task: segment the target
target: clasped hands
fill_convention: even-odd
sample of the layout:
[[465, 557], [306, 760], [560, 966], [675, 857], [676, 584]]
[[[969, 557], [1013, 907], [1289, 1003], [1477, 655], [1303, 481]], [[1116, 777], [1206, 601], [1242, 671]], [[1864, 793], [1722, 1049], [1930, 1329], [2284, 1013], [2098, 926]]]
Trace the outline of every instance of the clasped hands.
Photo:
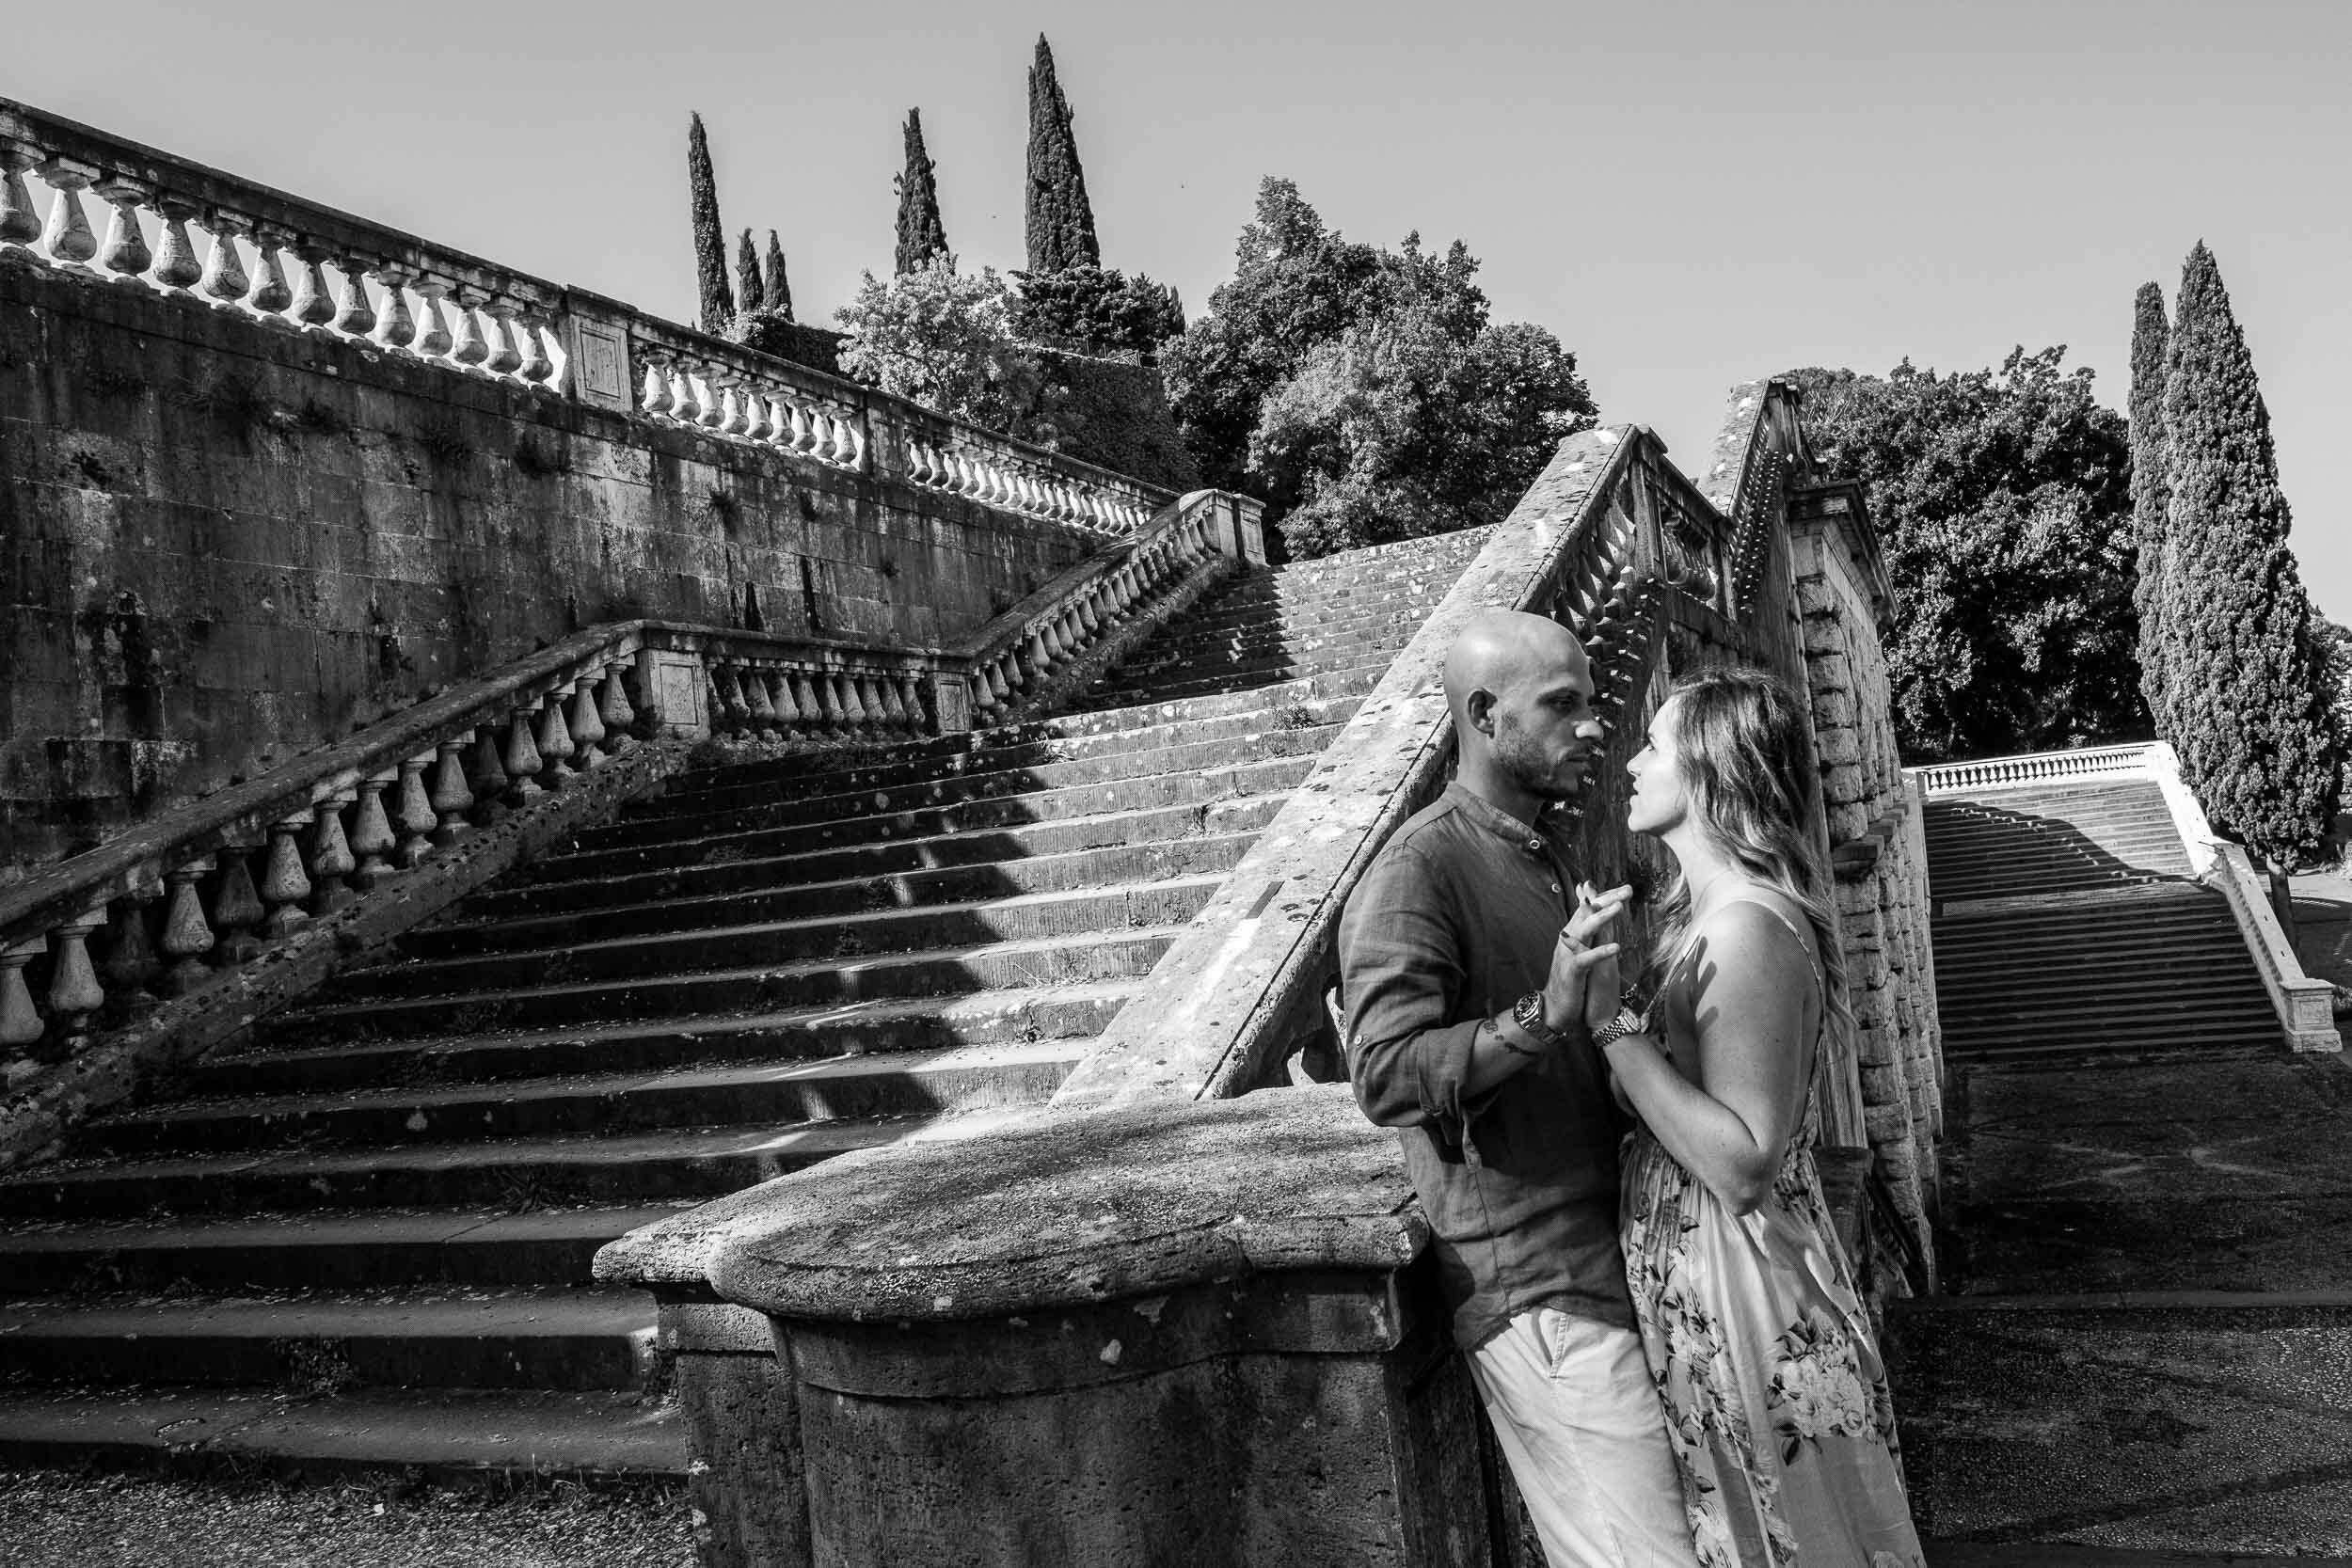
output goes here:
[[1622, 983], [1617, 961], [1621, 943], [1597, 941], [1619, 917], [1631, 898], [1632, 888], [1623, 884], [1601, 892], [1589, 883], [1578, 883], [1576, 905], [1557, 942], [1544, 990], [1543, 1007], [1546, 1024], [1559, 1031], [1580, 1022], [1587, 1031], [1597, 1030], [1613, 1019], [1621, 1005]]

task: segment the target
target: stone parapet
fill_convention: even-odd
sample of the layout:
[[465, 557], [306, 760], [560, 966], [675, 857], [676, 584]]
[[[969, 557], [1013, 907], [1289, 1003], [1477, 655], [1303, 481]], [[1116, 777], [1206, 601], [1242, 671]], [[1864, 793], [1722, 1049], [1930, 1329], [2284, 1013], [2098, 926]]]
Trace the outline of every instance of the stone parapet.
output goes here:
[[[1122, 1563], [1485, 1564], [1492, 1559], [1474, 1400], [1420, 1258], [1426, 1240], [1393, 1133], [1368, 1126], [1344, 1090], [1325, 1088], [1035, 1117], [977, 1144], [910, 1145], [841, 1159], [634, 1234], [599, 1254], [598, 1277], [655, 1288], [681, 1361], [698, 1507], [721, 1523], [702, 1542], [706, 1567], [847, 1561], [934, 1564]], [[731, 1311], [756, 1313], [772, 1335], [773, 1359], [762, 1357]]]

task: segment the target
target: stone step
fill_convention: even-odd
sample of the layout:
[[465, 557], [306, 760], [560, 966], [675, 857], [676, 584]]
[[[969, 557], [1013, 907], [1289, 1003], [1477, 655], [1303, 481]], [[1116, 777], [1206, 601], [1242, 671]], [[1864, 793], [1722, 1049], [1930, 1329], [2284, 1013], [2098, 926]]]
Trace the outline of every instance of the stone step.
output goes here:
[[2110, 890], [2190, 882], [2186, 873], [2123, 864], [2093, 864], [2080, 862], [2046, 863], [2022, 859], [1979, 868], [1940, 864], [1930, 876], [1930, 896], [1939, 904], [1993, 898]]
[[1313, 755], [1285, 755], [1265, 760], [1207, 766], [1182, 772], [1156, 773], [967, 800], [946, 805], [919, 804], [854, 816], [773, 822], [758, 826], [723, 825], [724, 818], [687, 818], [625, 823], [580, 835], [575, 852], [603, 856], [607, 869], [614, 873], [700, 863], [715, 854], [723, 858], [952, 833], [1025, 823], [1183, 805], [1289, 790], [1313, 769]]
[[1277, 648], [1241, 655], [1209, 652], [1120, 666], [1088, 688], [1090, 696], [1131, 691], [1157, 690], [1196, 681], [1226, 681], [1239, 685], [1257, 685], [1328, 670], [1342, 670], [1391, 661], [1405, 640], [1369, 637], [1327, 643], [1310, 649]]
[[2012, 953], [2006, 965], [1996, 948], [1963, 946], [1939, 952], [1936, 972], [1939, 993], [1954, 1004], [1965, 998], [1971, 1006], [2010, 995], [2022, 1005], [2040, 1006], [2053, 995], [2103, 999], [2173, 996], [2185, 990], [2217, 988], [2233, 990], [2261, 981], [2247, 951], [2231, 931], [2229, 945], [2170, 946], [2153, 951], [2107, 948], [2070, 953], [2046, 963], [2020, 966]]
[[2235, 930], [2234, 916], [2225, 895], [2201, 886], [2184, 883], [2119, 890], [2115, 894], [2070, 895], [2021, 905], [1984, 908], [1948, 902], [1933, 915], [1931, 927], [1937, 941], [2003, 938], [2054, 947], [2085, 933], [2144, 932], [2166, 942], [2212, 931]]
[[718, 1196], [838, 1155], [910, 1138], [976, 1135], [1030, 1110], [802, 1124], [780, 1128], [737, 1126], [616, 1135], [581, 1134], [395, 1148], [363, 1148], [55, 1164], [0, 1180], [0, 1215], [71, 1220], [362, 1208], [597, 1207]]
[[891, 781], [865, 780], [854, 774], [834, 776], [838, 788], [826, 794], [802, 792], [786, 799], [765, 784], [754, 783], [641, 802], [621, 822], [580, 836], [585, 847], [625, 846], [669, 835], [690, 821], [701, 834], [777, 827], [953, 805], [977, 800], [1319, 752], [1336, 736], [1337, 725], [1269, 725], [1244, 738], [1227, 737], [1152, 748], [1124, 748], [1081, 758], [1009, 766], [991, 756], [984, 770], [935, 771], [925, 777], [902, 773]]
[[0, 1269], [12, 1298], [87, 1292], [228, 1292], [442, 1286], [486, 1290], [587, 1282], [596, 1250], [631, 1229], [675, 1215], [679, 1206], [671, 1204], [581, 1207], [513, 1212], [503, 1208], [382, 1212], [356, 1211], [187, 1219], [134, 1219], [68, 1224], [19, 1222], [0, 1233]]
[[[986, 771], [993, 766], [1025, 766], [1035, 762], [1075, 760], [1166, 745], [1246, 740], [1269, 727], [1263, 707], [1200, 718], [1139, 723], [1137, 728], [1060, 733], [1058, 721], [912, 744], [834, 766], [832, 759], [790, 756], [700, 768], [672, 776], [663, 788], [662, 800], [752, 784], [767, 784], [780, 790], [822, 794], [863, 788], [890, 787], [908, 779], [928, 777], [930, 770]], [[1344, 723], [1359, 704], [1354, 697], [1330, 697], [1301, 705], [1316, 724]]]
[[501, 1481], [619, 1482], [682, 1480], [687, 1463], [682, 1427], [675, 1409], [628, 1393], [440, 1390], [405, 1394], [390, 1390], [293, 1402], [272, 1389], [0, 1389], [0, 1461], [56, 1465], [135, 1463], [215, 1468], [233, 1478], [264, 1474], [310, 1480], [389, 1475], [441, 1484], [478, 1485]]
[[[1263, 689], [1266, 683], [1289, 685], [1301, 680], [1314, 681], [1328, 680], [1345, 683], [1353, 689], [1369, 689], [1388, 669], [1393, 657], [1384, 656], [1372, 662], [1297, 673], [1267, 672], [1263, 682], [1258, 676], [1243, 677], [1229, 674], [1174, 679], [1130, 689], [1108, 687], [1089, 692], [1081, 701], [1155, 703], [1182, 701], [1239, 689], [1242, 694]], [[1244, 679], [1255, 684], [1239, 686]]]
[[355, 1387], [658, 1391], [653, 1305], [641, 1291], [581, 1287], [563, 1291], [310, 1292], [275, 1299], [157, 1300], [151, 1298], [0, 1306], [0, 1383], [18, 1386], [151, 1384], [265, 1386], [298, 1397]]
[[1230, 872], [1255, 840], [1255, 833], [1230, 833], [1157, 843], [1138, 843], [1037, 858], [804, 883], [783, 881], [756, 890], [596, 905], [588, 909], [535, 916], [508, 912], [494, 918], [474, 918], [472, 910], [460, 911], [460, 917], [409, 933], [398, 942], [403, 956], [421, 959], [559, 946], [679, 931], [714, 929], [783, 920], [868, 914], [880, 908], [904, 910], [983, 904], [1011, 896], [1039, 896]]
[[701, 863], [606, 875], [604, 855], [578, 854], [534, 863], [535, 879], [511, 876], [461, 905], [458, 918], [487, 924], [515, 916], [553, 914], [857, 879], [872, 880], [1120, 849], [1149, 855], [1153, 847], [1257, 833], [1279, 810], [1287, 796], [1273, 793], [1193, 804], [1182, 804], [801, 851], [717, 859]]
[[2055, 1309], [2028, 1300], [1989, 1304], [1895, 1304], [1888, 1324], [1914, 1515], [1933, 1534], [2181, 1553], [2338, 1554], [2352, 1548], [2352, 1301], [2327, 1305], [2277, 1305], [2253, 1296], [2237, 1305]]
[[1173, 927], [1064, 938], [1011, 942], [617, 980], [528, 986], [453, 996], [389, 998], [294, 1009], [270, 1022], [262, 1037], [274, 1043], [331, 1034], [364, 1039], [651, 1020], [947, 995], [1029, 986], [1136, 978], [1148, 973], [1177, 934]]
[[85, 1126], [78, 1149], [134, 1159], [166, 1154], [363, 1145], [384, 1148], [421, 1148], [453, 1142], [745, 1125], [775, 1126], [1007, 1108], [1045, 1102], [1084, 1052], [1081, 1041], [1053, 1040], [805, 1061], [723, 1066], [426, 1088], [399, 1085], [326, 1095], [300, 1095], [162, 1104], [95, 1118]]
[[1403, 596], [1360, 602], [1339, 608], [1323, 605], [1304, 606], [1286, 611], [1275, 606], [1239, 608], [1176, 626], [1142, 646], [1139, 655], [1230, 654], [1365, 638], [1402, 641], [1432, 610], [1441, 594], [1423, 597]]
[[421, 958], [344, 972], [330, 989], [337, 1000], [405, 998], [516, 987], [589, 975], [605, 982], [638, 977], [660, 978], [755, 965], [785, 966], [818, 959], [991, 945], [1009, 942], [1057, 939], [1083, 940], [1104, 931], [1184, 924], [1205, 905], [1224, 880], [1222, 873], [913, 908], [819, 913], [810, 918], [622, 936], [601, 941], [562, 940], [547, 947], [508, 949], [469, 956]]
[[1319, 673], [1237, 690], [1214, 689], [1169, 697], [1138, 698], [1127, 693], [1109, 700], [1082, 696], [1074, 700], [1083, 705], [1060, 716], [1058, 722], [1071, 734], [1093, 734], [1099, 729], [1122, 730], [1147, 721], [1213, 718], [1244, 713], [1296, 715], [1320, 700], [1334, 698], [1362, 699], [1386, 670], [1386, 663], [1356, 671]]
[[607, 1024], [491, 1035], [469, 1034], [383, 1041], [340, 1041], [209, 1056], [187, 1072], [188, 1102], [253, 1096], [354, 1091], [390, 1085], [479, 1084], [552, 1076], [650, 1071], [698, 1064], [749, 1061], [775, 1062], [1089, 1037], [1101, 1032], [1136, 990], [1132, 981], [1009, 989], [960, 995], [788, 1009], [741, 1016]]

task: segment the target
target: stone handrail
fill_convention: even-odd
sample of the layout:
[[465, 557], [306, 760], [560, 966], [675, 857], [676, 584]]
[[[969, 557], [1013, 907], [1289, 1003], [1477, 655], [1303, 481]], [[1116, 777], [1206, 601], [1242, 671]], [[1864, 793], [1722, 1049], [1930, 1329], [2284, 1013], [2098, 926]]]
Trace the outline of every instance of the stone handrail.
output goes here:
[[1610, 729], [1613, 763], [1630, 753], [1619, 718], [1649, 669], [1654, 618], [1671, 585], [1694, 604], [1721, 614], [1726, 587], [1707, 558], [1730, 549], [1729, 528], [1663, 460], [1663, 448], [1647, 430], [1618, 428], [1573, 436], [1450, 591], [1223, 885], [1056, 1096], [1056, 1108], [1104, 1106], [1170, 1096], [1211, 1099], [1238, 1095], [1265, 1083], [1295, 1039], [1319, 1018], [1320, 991], [1334, 968], [1338, 918], [1346, 899], [1392, 830], [1442, 788], [1453, 739], [1438, 676], [1445, 651], [1469, 618], [1491, 607], [1551, 612], [1578, 631], [1596, 660], [1597, 705]]
[[2168, 742], [2158, 742], [2140, 747], [2144, 772], [2159, 785], [2198, 880], [2220, 892], [2229, 902], [2242, 938], [2263, 981], [2289, 1047], [2298, 1052], [2340, 1052], [2344, 1046], [2332, 1014], [2333, 989], [2328, 981], [2307, 974], [2271, 903], [2268, 883], [2241, 846], [2219, 837], [2181, 774], [2178, 753]]
[[[861, 475], [877, 475], [1096, 534], [1128, 535], [1172, 498], [1165, 491], [737, 343], [660, 320], [592, 293], [538, 278], [18, 103], [0, 98], [0, 248], [81, 277], [179, 295], [273, 329], [308, 331], [660, 422], [688, 425]], [[103, 238], [90, 223], [85, 191], [110, 208]], [[44, 220], [25, 179], [30, 173], [51, 193]], [[207, 236], [200, 261], [189, 224]]]
[[2149, 774], [2153, 747], [2147, 744], [2128, 745], [2010, 755], [1924, 767], [1912, 770], [1926, 794], [2046, 784], [2078, 778], [2110, 778]]

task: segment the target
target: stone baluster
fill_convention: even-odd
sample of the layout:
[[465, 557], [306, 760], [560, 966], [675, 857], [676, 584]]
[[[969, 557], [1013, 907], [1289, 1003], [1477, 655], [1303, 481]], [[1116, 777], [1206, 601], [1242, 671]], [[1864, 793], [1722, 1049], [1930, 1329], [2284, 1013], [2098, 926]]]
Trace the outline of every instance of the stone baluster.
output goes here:
[[635, 736], [631, 733], [636, 721], [636, 714], [629, 701], [625, 685], [625, 664], [618, 662], [607, 667], [601, 689], [600, 717], [604, 724], [606, 749], [615, 755], [635, 744]]
[[575, 750], [575, 769], [582, 772], [594, 769], [607, 760], [600, 747], [608, 734], [598, 710], [596, 696], [597, 673], [590, 673], [577, 683], [568, 705], [567, 726]]
[[522, 355], [516, 372], [526, 382], [534, 386], [547, 385], [551, 390], [555, 366], [546, 348], [547, 322], [537, 311], [526, 309], [517, 317]]
[[165, 995], [180, 996], [204, 983], [213, 973], [203, 958], [216, 946], [215, 937], [206, 918], [197, 883], [215, 869], [215, 860], [207, 856], [187, 862], [167, 873], [167, 901], [160, 944], [165, 958], [172, 962], [162, 982]]
[[787, 736], [792, 735], [811, 727], [815, 717], [802, 707], [794, 693], [791, 672], [780, 668], [773, 673], [773, 705], [779, 728]]
[[845, 732], [847, 722], [836, 684], [829, 673], [818, 672], [812, 676], [812, 687], [816, 694], [818, 710], [824, 721], [827, 730], [837, 734]]
[[674, 365], [672, 371], [673, 386], [672, 417], [683, 424], [695, 425], [701, 422], [703, 411], [694, 378], [682, 363]]
[[560, 790], [567, 786], [577, 776], [569, 762], [577, 751], [565, 720], [565, 700], [569, 693], [564, 688], [558, 688], [547, 695], [540, 712], [536, 731], [536, 740], [543, 766], [541, 775], [544, 787], [549, 790]]
[[295, 835], [312, 824], [312, 813], [307, 809], [270, 824], [271, 837], [258, 891], [268, 910], [261, 927], [263, 937], [279, 942], [310, 919], [304, 904], [314, 891], [305, 870]]
[[812, 453], [819, 441], [805, 408], [795, 403], [790, 408], [790, 449], [798, 452]]
[[323, 916], [347, 905], [357, 896], [350, 882], [359, 864], [346, 833], [342, 814], [358, 800], [358, 789], [355, 781], [314, 800], [310, 873], [313, 890], [312, 911]]
[[865, 471], [868, 466], [868, 437], [862, 420], [850, 419], [840, 421], [848, 444], [843, 466], [857, 471]]
[[402, 267], [383, 265], [374, 269], [376, 278], [384, 290], [384, 299], [373, 341], [386, 349], [397, 351], [408, 348], [417, 337], [414, 320], [406, 300], [405, 285], [410, 274]]
[[775, 733], [781, 727], [769, 689], [769, 673], [757, 667], [746, 665], [742, 672], [742, 686], [750, 726], [764, 734]]
[[716, 432], [722, 431], [726, 416], [719, 370], [715, 366], [704, 368], [701, 372], [700, 422], [704, 428]]
[[143, 1017], [159, 1004], [156, 990], [164, 970], [151, 927], [150, 908], [161, 900], [164, 884], [152, 865], [140, 868], [136, 880], [118, 904], [106, 954], [98, 968], [114, 1016], [126, 1020]]
[[989, 661], [984, 672], [993, 697], [991, 708], [1000, 707], [1008, 704], [1016, 688], [1012, 675], [1018, 660], [1007, 652]]
[[720, 380], [714, 372], [713, 385], [718, 404], [716, 427], [722, 434], [740, 436], [748, 430], [750, 421], [743, 406], [743, 398], [737, 383], [731, 378]]
[[525, 706], [515, 710], [509, 721], [507, 745], [501, 760], [504, 773], [508, 780], [507, 800], [516, 808], [528, 807], [545, 795], [546, 791], [535, 780], [545, 766], [534, 742], [531, 707]]
[[39, 237], [43, 229], [24, 174], [40, 162], [40, 150], [24, 143], [0, 144], [0, 242], [25, 246]]
[[932, 723], [932, 712], [926, 700], [925, 689], [929, 682], [915, 674], [908, 673], [898, 676], [898, 686], [911, 734], [929, 734]]
[[247, 861], [253, 846], [224, 846], [217, 855], [220, 871], [210, 911], [211, 923], [216, 938], [215, 948], [223, 968], [245, 963], [259, 954], [262, 944], [253, 930], [267, 913], [257, 893]]
[[394, 857], [403, 869], [414, 867], [429, 855], [433, 847], [432, 836], [438, 824], [424, 780], [425, 773], [437, 760], [437, 751], [429, 751], [400, 761], [396, 802], [391, 822], [401, 835]]
[[788, 673], [787, 681], [800, 723], [811, 733], [821, 734], [829, 721], [815, 686], [806, 673], [795, 670]]
[[997, 705], [989, 680], [986, 666], [974, 669], [966, 677], [967, 705], [976, 719], [986, 719], [994, 711]]
[[294, 239], [293, 234], [282, 227], [264, 223], [256, 226], [253, 236], [257, 253], [253, 290], [245, 302], [251, 309], [275, 318], [287, 310], [294, 298], [284, 270], [282, 256]]
[[638, 356], [644, 370], [640, 396], [640, 411], [649, 416], [668, 414], [675, 405], [668, 362], [658, 351], [643, 350]]
[[335, 318], [336, 310], [324, 269], [324, 257], [319, 251], [306, 248], [294, 252], [301, 269], [289, 314], [294, 321], [308, 327], [323, 329]]
[[156, 284], [174, 290], [193, 289], [204, 274], [186, 226], [198, 210], [193, 204], [167, 196], [154, 203], [160, 218], [160, 247], [155, 258], [152, 277]]
[[54, 261], [78, 271], [96, 254], [98, 244], [78, 194], [92, 183], [101, 171], [93, 166], [64, 159], [51, 159], [40, 166], [41, 177], [56, 191], [50, 217], [42, 235], [42, 245]]
[[31, 1049], [40, 1041], [46, 1031], [24, 977], [24, 967], [47, 949], [46, 939], [38, 937], [0, 947], [0, 1045], [13, 1052]]
[[860, 721], [865, 726], [879, 730], [894, 727], [883, 705], [882, 691], [872, 674], [861, 673], [850, 679], [850, 693], [860, 713]]
[[1038, 623], [1037, 636], [1043, 657], [1041, 669], [1050, 670], [1067, 662], [1069, 651], [1060, 640], [1057, 630], [1057, 617], [1048, 615]]
[[369, 775], [358, 784], [358, 799], [348, 846], [358, 860], [351, 879], [359, 892], [371, 891], [395, 874], [389, 858], [399, 846], [382, 798], [387, 789], [399, 784], [397, 770]]
[[202, 220], [211, 236], [207, 258], [198, 284], [199, 292], [223, 308], [239, 309], [251, 285], [237, 242], [240, 236], [250, 231], [254, 222], [238, 214], [215, 209], [206, 212]]
[[910, 732], [913, 728], [896, 679], [886, 675], [877, 679], [875, 694], [880, 705], [882, 722], [889, 729]]
[[845, 726], [853, 734], [866, 728], [870, 716], [860, 698], [857, 678], [846, 673], [834, 673], [829, 678], [836, 693]]
[[771, 395], [769, 399], [770, 415], [767, 440], [772, 445], [782, 450], [789, 451], [793, 449], [796, 438], [795, 430], [796, 409], [788, 400], [779, 395]]
[[514, 307], [502, 301], [493, 300], [482, 311], [489, 323], [487, 356], [484, 362], [484, 369], [496, 375], [507, 375], [518, 371], [525, 361], [516, 344]]
[[422, 322], [412, 349], [420, 356], [437, 358], [450, 354], [454, 341], [447, 321], [443, 301], [448, 296], [451, 285], [445, 280], [429, 275], [420, 275], [410, 286], [422, 302]]
[[54, 929], [50, 938], [53, 963], [47, 999], [50, 1010], [50, 1044], [47, 1053], [52, 1060], [66, 1060], [87, 1044], [90, 1026], [107, 1000], [87, 953], [87, 938], [106, 926], [107, 905], [103, 901]]
[[153, 257], [145, 239], [138, 210], [150, 194], [140, 182], [115, 175], [96, 182], [92, 188], [111, 208], [107, 230], [97, 258], [103, 268], [124, 278], [137, 279], [152, 264]]
[[431, 836], [436, 845], [443, 847], [453, 844], [473, 830], [469, 817], [474, 806], [474, 793], [466, 777], [462, 755], [473, 737], [471, 732], [437, 742], [428, 802], [439, 820]]
[[368, 290], [367, 263], [358, 258], [338, 257], [334, 262], [342, 277], [335, 314], [329, 325], [336, 333], [354, 338], [367, 338], [376, 328], [378, 318]]
[[487, 293], [477, 286], [460, 282], [452, 291], [455, 310], [449, 358], [456, 364], [467, 369], [481, 369], [492, 352], [481, 329], [481, 309], [489, 301]]
[[502, 749], [497, 727], [485, 725], [477, 730], [473, 746], [469, 772], [476, 802], [476, 818], [485, 825], [493, 824], [506, 816], [509, 810], [504, 799], [511, 784], [501, 762]]
[[746, 388], [744, 393], [745, 427], [741, 434], [748, 439], [764, 442], [772, 433], [774, 426], [770, 411], [771, 406], [770, 399], [755, 388]]

